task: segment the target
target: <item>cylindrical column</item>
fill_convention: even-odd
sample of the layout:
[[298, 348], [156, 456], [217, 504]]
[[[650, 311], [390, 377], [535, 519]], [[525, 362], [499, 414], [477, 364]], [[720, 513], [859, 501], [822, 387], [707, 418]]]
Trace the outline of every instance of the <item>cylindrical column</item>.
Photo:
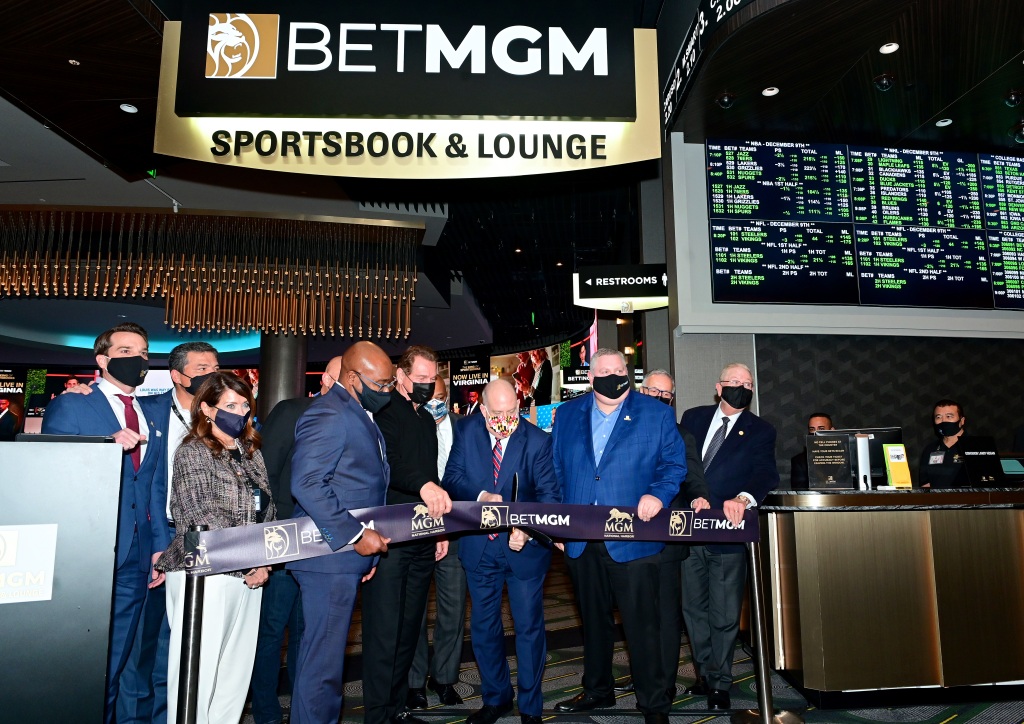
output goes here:
[[[177, 711], [177, 724], [195, 724], [197, 717], [198, 687], [205, 578], [201, 576], [186, 575], [184, 594], [184, 610], [180, 657]], [[208, 525], [198, 525], [190, 528], [185, 537], [186, 550], [196, 553], [199, 545], [199, 533], [208, 530]]]
[[304, 380], [307, 363], [308, 337], [303, 334], [265, 333], [261, 333], [259, 393], [257, 404], [258, 416], [260, 420], [266, 420], [270, 412], [279, 401], [304, 395], [305, 384]]

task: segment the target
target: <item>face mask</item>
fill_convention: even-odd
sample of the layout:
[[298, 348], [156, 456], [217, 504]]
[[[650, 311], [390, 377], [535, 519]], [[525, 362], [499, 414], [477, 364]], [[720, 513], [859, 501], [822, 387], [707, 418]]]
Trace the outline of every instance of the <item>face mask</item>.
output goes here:
[[669, 398], [662, 397], [658, 396], [658, 401], [666, 405], [671, 406], [673, 405], [673, 400]]
[[391, 393], [372, 390], [371, 391], [364, 382], [362, 389], [357, 391], [357, 396], [362, 407], [373, 415], [378, 412], [390, 403], [391, 399]]
[[517, 412], [504, 415], [487, 415], [486, 420], [487, 425], [496, 436], [508, 437], [518, 428], [519, 422], [519, 416]]
[[436, 386], [433, 382], [425, 383], [420, 383], [412, 382], [412, 390], [408, 393], [410, 401], [416, 404], [423, 405], [427, 403], [432, 397]]
[[251, 412], [240, 415], [223, 410], [218, 408], [213, 421], [216, 426], [224, 433], [232, 438], [239, 438], [248, 424]]
[[136, 387], [142, 384], [148, 372], [148, 361], [140, 355], [129, 357], [108, 358], [107, 372], [116, 380], [127, 386]]
[[199, 389], [205, 381], [209, 379], [215, 372], [211, 372], [209, 373], [192, 377], [189, 385], [184, 388], [190, 394], [194, 396], [198, 393]]
[[732, 387], [722, 386], [721, 399], [735, 409], [744, 409], [751, 403], [753, 395], [752, 391], [742, 386]]
[[425, 403], [425, 407], [431, 415], [435, 422], [441, 420], [444, 416], [448, 414], [448, 408], [445, 400], [430, 399]]
[[625, 394], [629, 386], [629, 378], [624, 375], [613, 375], [615, 374], [601, 377], [595, 377], [593, 381], [593, 388], [596, 392], [609, 399], [618, 399]]
[[941, 437], [952, 437], [959, 433], [961, 429], [959, 420], [957, 421], [947, 421], [935, 424], [935, 430], [937, 435]]

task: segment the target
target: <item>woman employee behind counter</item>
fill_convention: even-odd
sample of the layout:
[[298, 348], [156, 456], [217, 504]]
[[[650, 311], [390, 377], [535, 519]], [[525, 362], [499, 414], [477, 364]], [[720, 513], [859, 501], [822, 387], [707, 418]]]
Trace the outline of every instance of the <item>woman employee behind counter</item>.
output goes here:
[[919, 477], [920, 487], [942, 489], [964, 487], [968, 485], [964, 464], [964, 453], [961, 447], [961, 439], [965, 434], [963, 411], [959, 403], [950, 399], [942, 399], [934, 404], [934, 430], [940, 440], [924, 449], [920, 458]]

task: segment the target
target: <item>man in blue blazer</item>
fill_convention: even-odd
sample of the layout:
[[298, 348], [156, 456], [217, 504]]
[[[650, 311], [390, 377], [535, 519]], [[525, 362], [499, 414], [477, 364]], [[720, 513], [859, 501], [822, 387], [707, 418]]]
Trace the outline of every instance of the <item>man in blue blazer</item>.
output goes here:
[[[464, 567], [472, 604], [471, 640], [481, 679], [483, 707], [469, 716], [466, 724], [492, 724], [512, 708], [513, 692], [505, 650], [501, 610], [503, 588], [507, 587], [511, 612], [515, 623], [519, 711], [523, 724], [540, 724], [543, 705], [542, 676], [547, 652], [543, 611], [543, 583], [551, 561], [551, 550], [530, 539], [522, 529], [508, 532], [464, 536], [459, 543], [459, 557]], [[518, 474], [518, 502], [561, 503], [560, 487], [553, 468], [550, 436], [529, 422], [521, 421], [515, 388], [505, 380], [495, 380], [483, 388], [481, 414], [466, 418], [461, 424], [444, 474], [443, 485], [454, 499], [498, 503], [512, 500], [512, 480]]]
[[327, 393], [316, 399], [296, 424], [291, 483], [296, 517], [309, 516], [314, 520], [324, 541], [335, 551], [352, 543], [354, 551], [291, 562], [287, 565], [299, 584], [305, 623], [293, 693], [291, 721], [295, 724], [336, 724], [342, 711], [344, 649], [359, 584], [374, 575], [377, 555], [387, 550], [388, 540], [353, 518], [350, 510], [384, 505], [390, 474], [383, 437], [371, 416], [391, 401], [389, 391], [394, 385], [391, 361], [379, 346], [366, 341], [356, 343], [343, 354], [340, 376]]
[[[647, 396], [633, 392], [624, 356], [616, 350], [600, 349], [592, 356], [589, 377], [594, 391], [560, 405], [553, 431], [553, 461], [566, 504], [637, 507], [639, 521], [648, 521], [675, 498], [687, 472], [685, 448], [670, 408]], [[565, 552], [582, 620], [584, 636], [583, 691], [574, 698], [555, 705], [558, 712], [581, 712], [614, 705], [612, 658], [614, 646], [613, 604], [620, 610], [629, 652], [638, 707], [648, 723], [667, 724], [671, 701], [666, 693], [676, 674], [664, 670], [660, 653], [659, 598], [659, 562], [664, 543], [611, 540], [607, 542], [566, 542]], [[622, 525], [624, 536], [638, 523], [631, 518]]]
[[[738, 525], [746, 508], [757, 506], [780, 483], [775, 460], [776, 431], [772, 426], [748, 410], [753, 397], [753, 378], [749, 368], [741, 363], [732, 363], [723, 368], [715, 387], [721, 404], [692, 408], [683, 414], [681, 425], [692, 434], [699, 445], [712, 507], [722, 508], [730, 521]], [[731, 705], [732, 663], [746, 581], [747, 565], [744, 546], [739, 544], [719, 544], [692, 547], [683, 569], [683, 614], [693, 653], [697, 682], [686, 690], [688, 694], [708, 695], [708, 710], [728, 710]]]
[[148, 586], [155, 587], [163, 583], [163, 575], [152, 568], [168, 540], [166, 520], [161, 502], [158, 510], [151, 510], [151, 500], [162, 500], [160, 490], [154, 490], [154, 481], [160, 482], [158, 473], [165, 464], [167, 419], [159, 415], [152, 398], [136, 397], [134, 393], [148, 372], [148, 335], [140, 325], [128, 322], [117, 325], [98, 336], [94, 344], [96, 363], [103, 373], [90, 394], [60, 395], [47, 406], [41, 431], [47, 434], [111, 436], [125, 451], [121, 474], [120, 507], [115, 553], [116, 565], [108, 663], [105, 722], [114, 722], [119, 688], [119, 678], [131, 650]]

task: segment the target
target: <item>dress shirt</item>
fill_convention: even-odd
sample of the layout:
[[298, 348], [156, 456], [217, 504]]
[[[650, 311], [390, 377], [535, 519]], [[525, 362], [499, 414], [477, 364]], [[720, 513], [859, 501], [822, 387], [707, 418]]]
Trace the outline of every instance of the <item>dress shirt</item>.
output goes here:
[[[149, 426], [134, 391], [130, 393], [126, 393], [101, 376], [97, 384], [97, 390], [104, 395], [111, 407], [122, 429], [128, 429], [125, 417], [125, 404], [116, 396], [128, 394], [132, 397], [134, 409], [138, 417], [140, 434], [148, 439], [150, 435]], [[147, 453], [147, 444], [140, 444], [140, 466]]]
[[453, 442], [453, 424], [449, 413], [436, 425], [438, 445], [437, 467], [438, 471], [438, 480], [443, 479], [444, 472]]
[[595, 466], [599, 467], [609, 438], [615, 426], [622, 407], [621, 403], [610, 413], [606, 414], [601, 411], [595, 398], [591, 413], [592, 443], [595, 462]]
[[[703, 444], [701, 457], [703, 458], [715, 434], [722, 425], [721, 421], [723, 416], [728, 417], [729, 421], [725, 438], [727, 439], [733, 432], [739, 417], [743, 414], [743, 410], [733, 414], [727, 415], [723, 410], [720, 403], [704, 440]], [[737, 496], [743, 496], [747, 501], [747, 508], [757, 507], [757, 503], [753, 496], [748, 493], [741, 491]]]
[[178, 411], [185, 423], [175, 414], [173, 410], [169, 413], [167, 461], [168, 471], [167, 475], [168, 485], [168, 499], [166, 503], [166, 514], [168, 521], [172, 520], [170, 505], [170, 493], [173, 479], [174, 457], [177, 450], [189, 431], [189, 427], [185, 426], [191, 424], [191, 409], [181, 406], [178, 400], [176, 391], [172, 387], [171, 395], [172, 407]]

